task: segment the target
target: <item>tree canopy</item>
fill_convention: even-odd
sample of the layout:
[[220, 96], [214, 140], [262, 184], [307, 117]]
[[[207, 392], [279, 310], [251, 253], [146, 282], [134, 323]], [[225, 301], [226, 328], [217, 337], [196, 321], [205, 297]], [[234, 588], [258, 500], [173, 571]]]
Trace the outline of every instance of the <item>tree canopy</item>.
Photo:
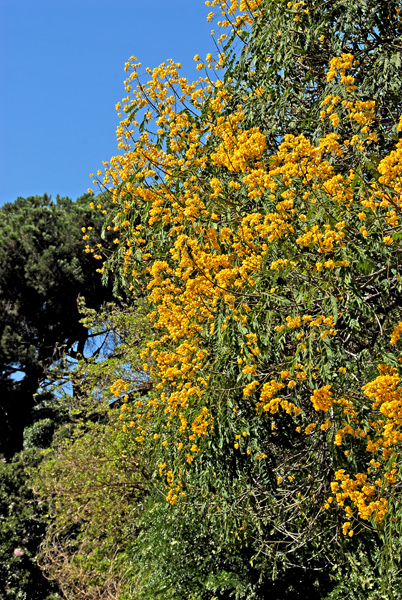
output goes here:
[[13, 203], [5, 204], [0, 210], [0, 326], [1, 446], [0, 451], [8, 456], [22, 448], [23, 428], [32, 422], [32, 411], [35, 404], [35, 395], [48, 376], [48, 368], [59, 361], [65, 353], [82, 354], [90, 332], [80, 322], [78, 302], [80, 296], [85, 297], [89, 307], [98, 308], [113, 297], [111, 288], [104, 287], [94, 272], [95, 263], [91, 252], [86, 253], [81, 230], [84, 226], [100, 237], [101, 220], [98, 215], [91, 214], [88, 194], [74, 202], [68, 198], [57, 198], [55, 203], [46, 195], [42, 197], [19, 198]]

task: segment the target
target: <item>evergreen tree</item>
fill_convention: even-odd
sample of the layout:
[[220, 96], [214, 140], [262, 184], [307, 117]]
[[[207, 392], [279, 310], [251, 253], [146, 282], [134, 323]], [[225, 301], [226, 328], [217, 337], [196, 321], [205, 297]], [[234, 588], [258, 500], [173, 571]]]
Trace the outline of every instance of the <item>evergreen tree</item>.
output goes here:
[[[0, 405], [1, 418], [0, 451], [8, 457], [22, 448], [24, 428], [35, 419], [33, 411], [35, 405], [42, 399], [49, 399], [48, 395], [35, 397], [40, 387], [47, 379], [49, 366], [56, 364], [66, 353], [73, 357], [83, 353], [85, 345], [91, 334], [80, 322], [78, 303], [80, 296], [85, 296], [88, 306], [97, 308], [113, 297], [111, 288], [103, 286], [99, 276], [95, 273], [96, 265], [91, 252], [86, 252], [81, 229], [85, 226], [93, 229], [92, 233], [99, 237], [101, 220], [90, 211], [88, 194], [74, 202], [68, 198], [58, 198], [55, 203], [47, 196], [40, 197], [20, 198], [14, 203], [5, 204], [0, 210]], [[45, 410], [35, 418], [49, 418], [49, 410]]]

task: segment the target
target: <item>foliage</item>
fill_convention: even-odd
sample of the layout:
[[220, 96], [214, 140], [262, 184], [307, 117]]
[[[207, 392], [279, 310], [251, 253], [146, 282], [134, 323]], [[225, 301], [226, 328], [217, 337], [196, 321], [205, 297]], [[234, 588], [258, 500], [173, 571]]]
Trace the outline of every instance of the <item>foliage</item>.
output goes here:
[[39, 561], [47, 576], [58, 583], [66, 598], [99, 599], [115, 599], [124, 592], [129, 596], [141, 586], [135, 565], [130, 565], [127, 552], [138, 530], [136, 522], [149, 486], [146, 465], [141, 465], [135, 441], [123, 433], [116, 425], [119, 420], [119, 412], [116, 399], [110, 389], [116, 375], [131, 377], [129, 394], [139, 396], [146, 381], [141, 373], [138, 354], [144, 341], [152, 337], [149, 324], [144, 319], [139, 301], [130, 309], [109, 305], [98, 313], [83, 306], [84, 324], [93, 331], [106, 331], [101, 352], [90, 359], [80, 359], [74, 369], [69, 371], [68, 376], [75, 392], [75, 397], [65, 396], [61, 401], [64, 406], [68, 407], [71, 421], [57, 432], [54, 445], [47, 453], [33, 484], [36, 493], [49, 504], [49, 523], [39, 556]]
[[43, 502], [40, 506], [27, 485], [28, 471], [32, 469], [36, 469], [41, 459], [40, 450], [32, 448], [17, 454], [11, 462], [0, 461], [0, 597], [5, 600], [55, 600], [63, 597], [57, 593], [57, 586], [45, 579], [37, 564], [36, 552], [44, 534], [46, 526], [46, 506]]
[[[401, 585], [401, 581], [398, 570], [393, 567], [387, 573], [387, 578], [382, 577], [379, 570], [379, 552], [375, 557], [374, 564], [370, 562], [364, 552], [361, 551], [355, 554], [348, 554], [346, 564], [337, 574], [337, 583], [331, 593], [324, 600], [340, 600], [346, 597], [351, 600], [386, 600], [400, 597], [402, 589]], [[393, 544], [396, 548], [399, 544], [399, 540], [393, 540]]]
[[37, 420], [32, 426], [25, 429], [23, 434], [24, 440], [24, 448], [33, 448], [37, 447], [42, 448], [46, 448], [51, 444], [55, 430], [55, 422], [49, 418]]
[[255, 556], [256, 546], [251, 536], [247, 541], [225, 531], [221, 515], [211, 516], [206, 505], [199, 503], [199, 498], [191, 498], [189, 503], [183, 503], [172, 507], [161, 501], [160, 494], [149, 499], [139, 520], [141, 529], [129, 555], [133, 564], [138, 566], [143, 585], [135, 597], [139, 599], [173, 599], [190, 598], [199, 600], [213, 598], [223, 600], [234, 598], [238, 599], [289, 598], [295, 600], [304, 598], [321, 599], [333, 586], [331, 574], [290, 568], [284, 571], [279, 564], [273, 581], [264, 556]]
[[[59, 598], [57, 585], [49, 583], [37, 565], [36, 552], [46, 532], [46, 503], [38, 503], [29, 485], [30, 478], [29, 471], [36, 472], [39, 468], [43, 448], [51, 445], [55, 431], [70, 418], [65, 409], [57, 405], [52, 391], [43, 389], [51, 377], [49, 367], [68, 368], [64, 360], [66, 351], [73, 357], [83, 351], [85, 343], [93, 334], [79, 323], [80, 317], [77, 304], [80, 294], [85, 293], [91, 306], [98, 307], [111, 296], [111, 289], [104, 288], [93, 275], [95, 262], [84, 251], [85, 245], [81, 239], [81, 227], [88, 224], [100, 233], [100, 218], [91, 218], [87, 194], [75, 203], [66, 197], [53, 202], [46, 195], [42, 197], [20, 198], [14, 203], [1, 207], [0, 272], [0, 394], [0, 453], [8, 458], [1, 463], [1, 575], [0, 596], [9, 599], [43, 600], [53, 593]], [[62, 432], [55, 436], [60, 440]], [[14, 454], [23, 447], [23, 452]]]
[[[81, 228], [86, 225], [96, 237], [100, 234], [101, 215], [91, 215], [87, 194], [75, 202], [67, 198], [59, 198], [53, 203], [47, 195], [40, 197], [20, 198], [1, 207], [0, 240], [0, 332], [1, 445], [0, 451], [8, 457], [22, 448], [22, 435], [24, 428], [39, 416], [33, 413], [34, 406], [41, 400], [49, 400], [49, 394], [35, 395], [49, 376], [48, 367], [57, 363], [66, 352], [73, 356], [77, 353], [82, 353], [90, 333], [80, 323], [77, 301], [84, 294], [90, 307], [96, 308], [112, 297], [111, 290], [103, 287], [100, 280], [93, 276], [94, 264], [90, 251], [84, 252], [85, 244], [81, 239]], [[43, 418], [54, 418], [48, 401], [47, 414], [42, 414]]]
[[41, 468], [40, 477], [36, 483], [37, 489], [50, 503], [50, 514], [52, 518], [39, 554], [39, 562], [49, 578], [57, 581], [66, 598], [82, 598], [89, 599], [106, 598], [115, 599], [126, 588], [133, 589], [136, 573], [128, 566], [125, 552], [132, 523], [144, 492], [144, 485], [134, 447], [130, 439], [110, 425], [93, 423], [81, 437], [76, 435], [62, 446], [57, 453], [49, 457]]

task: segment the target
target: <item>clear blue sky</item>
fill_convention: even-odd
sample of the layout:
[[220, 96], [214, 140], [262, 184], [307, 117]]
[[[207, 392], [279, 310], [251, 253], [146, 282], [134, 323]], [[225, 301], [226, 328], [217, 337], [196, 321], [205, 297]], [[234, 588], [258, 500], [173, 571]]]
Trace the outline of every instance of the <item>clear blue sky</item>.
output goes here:
[[118, 121], [114, 105], [124, 96], [124, 63], [132, 54], [142, 61], [144, 67], [154, 67], [169, 58], [182, 63], [182, 74], [190, 79], [198, 78], [193, 56], [198, 53], [202, 56], [215, 49], [210, 35], [211, 23], [205, 22], [209, 10], [203, 0], [0, 0], [0, 204], [14, 200], [19, 196], [41, 195], [46, 192], [54, 197], [58, 194], [76, 199], [92, 186], [89, 174], [102, 167], [102, 160], [107, 160], [116, 153], [115, 131]]

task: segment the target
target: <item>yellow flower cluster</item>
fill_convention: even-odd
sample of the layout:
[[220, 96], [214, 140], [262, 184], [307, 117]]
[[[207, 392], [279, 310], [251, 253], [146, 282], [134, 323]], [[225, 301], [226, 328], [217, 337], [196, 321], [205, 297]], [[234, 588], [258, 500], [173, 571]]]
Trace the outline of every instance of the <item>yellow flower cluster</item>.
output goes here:
[[127, 391], [129, 386], [128, 385], [123, 379], [118, 379], [120, 380], [116, 380], [110, 388], [111, 393], [112, 393], [115, 398], [119, 398], [123, 392]]
[[330, 384], [322, 388], [314, 390], [313, 394], [310, 399], [312, 403], [315, 410], [320, 412], [320, 410], [325, 412], [329, 410], [330, 408], [334, 406], [334, 402], [332, 398], [331, 388]]
[[[368, 520], [373, 516], [378, 523], [381, 523], [386, 513], [388, 503], [386, 499], [382, 497], [375, 499], [380, 491], [379, 486], [371, 484], [367, 481], [367, 474], [357, 474], [354, 480], [346, 473], [343, 468], [335, 473], [335, 481], [331, 483], [331, 489], [339, 506], [344, 507], [346, 500], [350, 500], [358, 512], [358, 516], [364, 520]], [[349, 506], [345, 506], [345, 510], [350, 517], [354, 513]], [[348, 528], [344, 527], [344, 535]]]
[[379, 411], [384, 418], [380, 422], [381, 427], [378, 429], [377, 434], [381, 441], [380, 446], [382, 450], [383, 459], [385, 460], [391, 455], [393, 446], [397, 446], [402, 440], [402, 388], [398, 387], [400, 380], [399, 374], [395, 368], [387, 365], [380, 365], [378, 368], [380, 375], [373, 381], [367, 384], [362, 388], [365, 395], [369, 398], [375, 400], [372, 406], [372, 411]]
[[266, 412], [273, 414], [277, 413], [280, 407], [285, 412], [289, 414], [293, 412], [296, 416], [300, 415], [301, 411], [293, 402], [276, 397], [275, 397], [278, 392], [286, 386], [283, 383], [274, 380], [265, 383], [262, 388], [260, 398], [256, 406], [256, 409], [262, 408]]
[[[402, 388], [398, 387], [400, 380], [397, 370], [393, 367], [383, 364], [378, 367], [380, 375], [362, 388], [364, 395], [374, 401], [371, 407], [373, 416], [368, 427], [358, 428], [356, 419], [357, 415], [353, 401], [342, 398], [334, 403], [343, 406], [344, 415], [350, 417], [354, 427], [345, 422], [343, 427], [336, 432], [335, 445], [341, 445], [345, 435], [366, 439], [366, 451], [379, 457], [372, 459], [368, 473], [357, 473], [353, 479], [343, 468], [335, 473], [335, 480], [331, 485], [337, 504], [345, 509], [350, 518], [353, 513], [352, 507], [356, 508], [359, 517], [365, 520], [373, 518], [380, 524], [387, 511], [388, 501], [384, 496], [397, 483], [398, 459], [398, 448], [402, 440]], [[351, 505], [345, 505], [345, 500], [350, 500]], [[369, 480], [371, 474], [373, 481]]]
[[353, 55], [344, 53], [339, 57], [333, 58], [330, 62], [330, 68], [327, 74], [327, 81], [329, 82], [333, 79], [340, 75], [341, 83], [345, 83], [349, 84], [354, 82], [354, 78], [350, 76], [346, 76], [346, 71], [352, 67], [354, 58]]

